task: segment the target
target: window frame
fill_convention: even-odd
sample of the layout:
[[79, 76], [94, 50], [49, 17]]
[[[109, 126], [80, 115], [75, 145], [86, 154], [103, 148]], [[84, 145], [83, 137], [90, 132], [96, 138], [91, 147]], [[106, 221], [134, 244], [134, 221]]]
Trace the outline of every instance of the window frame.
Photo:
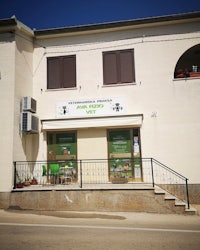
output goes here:
[[76, 55], [68, 55], [64, 56], [47, 57], [47, 89], [50, 90], [59, 89], [63, 89], [76, 88], [77, 84], [76, 75], [77, 74], [76, 69]]
[[[115, 85], [121, 85], [133, 83], [135, 82], [135, 66], [134, 53], [134, 49], [125, 49], [123, 50], [105, 51], [102, 53], [103, 61], [103, 84], [104, 86]], [[127, 65], [129, 65], [129, 68], [127, 68]], [[131, 63], [126, 63], [129, 61]], [[112, 72], [111, 74], [109, 73]]]

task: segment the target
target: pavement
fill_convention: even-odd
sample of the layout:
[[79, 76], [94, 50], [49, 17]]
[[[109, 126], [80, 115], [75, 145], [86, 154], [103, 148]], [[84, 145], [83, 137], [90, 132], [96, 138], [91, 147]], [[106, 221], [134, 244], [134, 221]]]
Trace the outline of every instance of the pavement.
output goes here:
[[192, 205], [198, 210], [196, 215], [169, 214], [146, 213], [140, 212], [105, 212], [87, 211], [83, 212], [69, 211], [44, 211], [12, 209], [5, 209], [7, 210], [0, 209], [0, 223], [30, 223], [37, 224], [46, 223], [48, 224], [56, 222], [56, 223], [61, 224], [65, 221], [69, 223], [77, 224], [81, 222], [87, 223], [88, 225], [92, 225], [97, 222], [101, 224], [109, 220], [115, 225], [120, 225], [127, 224], [137, 226], [146, 226], [149, 222], [152, 226], [157, 227], [167, 228], [172, 226], [175, 228], [185, 226], [190, 229], [190, 228], [200, 230], [200, 205]]

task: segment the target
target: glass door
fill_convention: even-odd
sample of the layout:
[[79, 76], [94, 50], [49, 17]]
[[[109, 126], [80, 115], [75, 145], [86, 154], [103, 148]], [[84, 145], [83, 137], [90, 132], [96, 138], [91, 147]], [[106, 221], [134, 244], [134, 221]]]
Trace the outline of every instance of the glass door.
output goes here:
[[131, 163], [132, 152], [131, 137], [130, 130], [112, 130], [114, 131], [109, 131], [108, 138], [109, 138], [108, 145], [109, 155], [110, 181], [115, 182], [128, 182], [133, 177]]
[[109, 169], [109, 175], [110, 181], [122, 182], [135, 181], [142, 181], [141, 168], [141, 160], [140, 137], [139, 128], [133, 128], [135, 129], [130, 129], [112, 130], [108, 131], [108, 147]]
[[47, 138], [48, 138], [47, 142], [48, 154], [48, 161], [55, 161], [55, 164], [59, 164], [59, 173], [63, 175], [66, 171], [71, 172], [73, 179], [73, 180], [77, 179], [77, 144], [76, 133], [74, 132], [49, 132]]

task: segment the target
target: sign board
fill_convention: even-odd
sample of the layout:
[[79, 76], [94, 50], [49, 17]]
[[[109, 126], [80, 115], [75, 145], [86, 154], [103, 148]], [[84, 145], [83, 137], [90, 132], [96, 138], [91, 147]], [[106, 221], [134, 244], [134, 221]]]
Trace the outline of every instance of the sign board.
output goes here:
[[113, 115], [113, 116], [125, 114], [126, 112], [125, 101], [123, 97], [115, 97], [113, 98], [102, 98], [92, 99], [74, 100], [58, 102], [56, 105], [56, 117], [59, 118], [63, 118], [82, 117], [86, 117], [105, 116], [109, 116]]
[[127, 153], [131, 158], [131, 148], [130, 135], [130, 131], [128, 130], [124, 130], [126, 131], [120, 130], [122, 131], [110, 131], [109, 134], [109, 150], [110, 156], [117, 155], [119, 156], [117, 157], [123, 157], [123, 156], [127, 157]]

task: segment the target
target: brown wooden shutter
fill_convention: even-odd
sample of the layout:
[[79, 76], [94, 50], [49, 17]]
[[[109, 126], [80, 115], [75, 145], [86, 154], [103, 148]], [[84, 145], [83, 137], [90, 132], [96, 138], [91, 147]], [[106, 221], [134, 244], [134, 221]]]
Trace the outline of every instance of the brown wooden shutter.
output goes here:
[[76, 57], [74, 54], [73, 56], [53, 57], [47, 58], [47, 88], [49, 89], [68, 88], [72, 87], [76, 87]]
[[76, 56], [74, 55], [72, 56], [68, 56], [63, 58], [63, 87], [65, 88], [76, 87]]
[[61, 62], [59, 57], [50, 57], [52, 58], [47, 58], [47, 88], [49, 89], [53, 89], [60, 88], [61, 84]]
[[105, 52], [103, 54], [103, 68], [104, 80], [104, 84], [128, 83], [134, 82], [135, 80], [134, 58], [134, 50], [123, 50], [119, 51], [115, 51]]
[[116, 84], [117, 82], [117, 56], [115, 52], [108, 52], [103, 54], [103, 62], [104, 80], [104, 84]]
[[120, 82], [123, 83], [128, 83], [133, 82], [135, 81], [134, 70], [134, 57], [133, 50], [127, 51], [129, 50], [124, 50], [126, 51], [120, 51], [119, 57], [120, 65]]

